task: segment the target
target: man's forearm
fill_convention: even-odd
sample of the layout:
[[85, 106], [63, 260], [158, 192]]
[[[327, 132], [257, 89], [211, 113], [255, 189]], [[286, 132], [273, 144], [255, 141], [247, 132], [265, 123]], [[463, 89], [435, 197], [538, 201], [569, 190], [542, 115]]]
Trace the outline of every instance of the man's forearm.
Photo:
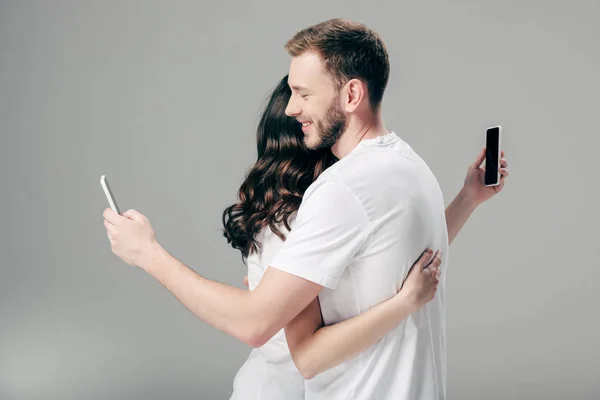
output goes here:
[[250, 300], [251, 292], [206, 279], [168, 253], [168, 252], [158, 244], [148, 254], [140, 267], [146, 271], [171, 292], [178, 300], [182, 304], [198, 317], [210, 325], [254, 347], [257, 345], [257, 319]]
[[463, 192], [465, 191], [461, 191], [448, 206], [445, 211], [449, 243], [451, 243], [469, 218], [477, 206], [478, 205]]

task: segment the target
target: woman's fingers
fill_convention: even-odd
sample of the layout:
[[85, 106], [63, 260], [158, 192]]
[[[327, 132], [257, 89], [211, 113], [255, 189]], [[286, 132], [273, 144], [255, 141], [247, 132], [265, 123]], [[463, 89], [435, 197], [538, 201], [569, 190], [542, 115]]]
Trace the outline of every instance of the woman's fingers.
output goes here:
[[427, 266], [427, 268], [431, 268], [432, 267], [436, 268], [440, 266], [441, 264], [441, 252], [439, 251], [438, 250], [435, 254], [434, 258], [432, 260]]
[[429, 248], [425, 250], [417, 261], [417, 263], [421, 265], [421, 267], [425, 267], [426, 263], [430, 260], [432, 253], [433, 255], [433, 250], [430, 248]]

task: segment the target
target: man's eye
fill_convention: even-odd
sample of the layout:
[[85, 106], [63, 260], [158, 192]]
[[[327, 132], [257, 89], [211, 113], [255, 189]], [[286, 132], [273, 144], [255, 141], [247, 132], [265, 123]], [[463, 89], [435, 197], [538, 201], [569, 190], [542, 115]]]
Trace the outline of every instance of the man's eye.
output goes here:
[[308, 95], [306, 94], [302, 94], [300, 95], [303, 99], [307, 99]]

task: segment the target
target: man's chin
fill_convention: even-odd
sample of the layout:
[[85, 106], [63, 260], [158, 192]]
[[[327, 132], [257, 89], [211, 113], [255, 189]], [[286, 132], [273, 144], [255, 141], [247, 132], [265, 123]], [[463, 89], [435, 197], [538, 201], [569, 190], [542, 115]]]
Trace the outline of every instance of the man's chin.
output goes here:
[[321, 144], [321, 140], [318, 138], [311, 137], [309, 136], [305, 136], [304, 138], [304, 142], [307, 149], [312, 150], [317, 150], [319, 149]]

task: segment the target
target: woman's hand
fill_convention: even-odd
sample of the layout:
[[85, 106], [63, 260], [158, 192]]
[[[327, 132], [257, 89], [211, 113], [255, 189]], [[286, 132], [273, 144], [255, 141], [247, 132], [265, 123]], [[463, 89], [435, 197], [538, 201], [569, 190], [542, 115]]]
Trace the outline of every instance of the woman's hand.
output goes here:
[[503, 190], [505, 178], [509, 176], [507, 160], [504, 157], [504, 151], [501, 151], [501, 157], [499, 169], [500, 175], [500, 185], [489, 187], [485, 186], [484, 180], [485, 174], [485, 169], [482, 165], [486, 157], [486, 150], [485, 148], [481, 150], [473, 164], [469, 166], [462, 191], [466, 197], [473, 201], [476, 206], [488, 200], [498, 193]]
[[414, 307], [415, 311], [434, 298], [438, 286], [440, 273], [439, 267], [441, 263], [441, 252], [436, 252], [432, 261], [433, 249], [427, 249], [413, 265], [406, 278], [398, 294], [410, 302]]

